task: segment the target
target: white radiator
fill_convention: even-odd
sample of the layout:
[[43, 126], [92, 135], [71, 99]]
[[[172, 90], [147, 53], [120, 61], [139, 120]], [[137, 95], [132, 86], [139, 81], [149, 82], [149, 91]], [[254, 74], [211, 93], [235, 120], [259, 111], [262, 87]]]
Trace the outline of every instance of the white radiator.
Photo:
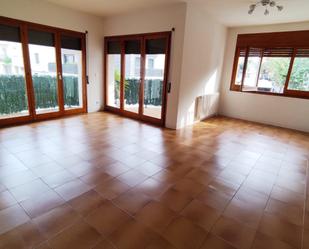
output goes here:
[[215, 93], [213, 94], [205, 95], [197, 97], [195, 103], [195, 121], [197, 121], [202, 120], [215, 115], [217, 114], [219, 105], [219, 93]]

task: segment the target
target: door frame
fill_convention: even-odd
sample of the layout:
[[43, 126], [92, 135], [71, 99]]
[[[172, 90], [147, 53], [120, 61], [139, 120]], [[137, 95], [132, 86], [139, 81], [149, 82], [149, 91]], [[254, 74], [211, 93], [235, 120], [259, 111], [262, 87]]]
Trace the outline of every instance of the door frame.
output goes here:
[[[0, 24], [16, 27], [18, 27], [20, 31], [20, 41], [22, 48], [25, 76], [25, 81], [29, 115], [6, 118], [0, 118], [0, 127], [5, 126], [38, 121], [67, 116], [68, 115], [87, 113], [87, 100], [86, 57], [86, 33], [79, 32], [45, 25], [14, 19], [2, 16], [0, 16]], [[35, 109], [35, 98], [33, 88], [30, 59], [28, 37], [28, 30], [31, 29], [53, 33], [55, 41], [56, 67], [57, 74], [58, 94], [58, 99], [59, 111], [36, 114]], [[65, 110], [64, 106], [62, 65], [61, 50], [61, 35], [66, 35], [81, 38], [82, 54], [82, 91], [83, 103], [82, 107], [68, 110]]]
[[[106, 36], [104, 39], [104, 69], [103, 67], [104, 75], [103, 79], [104, 81], [104, 94], [103, 92], [104, 100], [104, 110], [108, 111], [127, 117], [143, 121], [157, 125], [161, 126], [165, 126], [166, 115], [167, 97], [167, 88], [169, 73], [170, 63], [171, 43], [171, 39], [172, 31], [167, 31], [163, 32], [147, 33], [128, 35]], [[165, 54], [165, 66], [163, 83], [162, 94], [162, 104], [161, 119], [154, 118], [143, 114], [144, 102], [144, 91], [145, 69], [146, 62], [145, 59], [146, 55], [145, 50], [146, 39], [156, 39], [158, 38], [167, 38], [167, 44]], [[123, 102], [124, 98], [124, 91], [123, 87], [124, 83], [125, 63], [125, 59], [124, 42], [127, 40], [141, 40], [141, 70], [140, 74], [141, 78], [140, 80], [139, 101], [139, 114], [134, 113], [124, 110]], [[107, 43], [110, 41], [120, 41], [121, 45], [121, 68], [120, 91], [120, 108], [112, 107], [107, 104], [108, 93], [107, 88], [108, 61], [107, 57], [108, 53]]]

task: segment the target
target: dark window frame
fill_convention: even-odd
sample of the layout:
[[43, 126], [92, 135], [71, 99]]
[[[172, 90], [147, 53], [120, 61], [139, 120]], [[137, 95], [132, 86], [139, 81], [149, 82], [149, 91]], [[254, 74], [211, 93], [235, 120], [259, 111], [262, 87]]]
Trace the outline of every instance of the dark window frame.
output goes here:
[[[309, 39], [309, 31], [292, 31], [290, 32], [260, 33], [254, 34], [242, 34], [238, 35], [232, 71], [232, 75], [231, 79], [230, 90], [234, 91], [257, 94], [270, 95], [288, 97], [298, 98], [309, 99], [309, 91], [292, 90], [287, 88], [290, 82], [291, 75], [293, 68], [298, 49], [308, 49]], [[246, 74], [250, 48], [258, 48], [263, 50], [261, 57], [261, 64], [265, 50], [276, 49], [280, 48], [283, 49], [293, 49], [288, 70], [285, 82], [283, 93], [268, 92], [255, 90], [244, 90], [244, 81]], [[244, 52], [245, 50], [245, 56], [242, 75], [241, 84], [236, 84], [237, 72], [239, 59]], [[258, 78], [261, 76], [259, 71]]]

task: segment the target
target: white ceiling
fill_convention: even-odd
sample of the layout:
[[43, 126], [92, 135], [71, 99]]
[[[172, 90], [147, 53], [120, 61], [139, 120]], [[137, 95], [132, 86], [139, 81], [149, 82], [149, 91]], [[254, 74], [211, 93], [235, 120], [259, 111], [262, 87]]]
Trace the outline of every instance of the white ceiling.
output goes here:
[[275, 9], [271, 10], [269, 16], [263, 16], [263, 8], [258, 8], [253, 15], [248, 15], [247, 13], [249, 5], [256, 2], [255, 0], [46, 0], [46, 1], [81, 11], [104, 17], [114, 15], [125, 13], [141, 9], [154, 7], [156, 6], [180, 2], [197, 2], [201, 4], [206, 11], [228, 26], [240, 26], [266, 24], [283, 23], [305, 21], [309, 21], [309, 0], [276, 0], [278, 4], [283, 5], [285, 9], [281, 12], [279, 12]]

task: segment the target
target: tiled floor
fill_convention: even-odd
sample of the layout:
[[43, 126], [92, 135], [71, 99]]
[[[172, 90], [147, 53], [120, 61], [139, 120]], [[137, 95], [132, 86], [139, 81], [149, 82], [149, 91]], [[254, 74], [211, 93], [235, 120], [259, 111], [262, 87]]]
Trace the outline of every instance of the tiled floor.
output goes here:
[[224, 118], [214, 118], [179, 131], [162, 129], [106, 113], [98, 113], [9, 128], [0, 129], [0, 248], [10, 249], [19, 248], [62, 248], [73, 249], [102, 248], [137, 249], [141, 248], [154, 249], [176, 248], [181, 249], [293, 249], [309, 249], [309, 220], [308, 175], [309, 135], [287, 130]]

